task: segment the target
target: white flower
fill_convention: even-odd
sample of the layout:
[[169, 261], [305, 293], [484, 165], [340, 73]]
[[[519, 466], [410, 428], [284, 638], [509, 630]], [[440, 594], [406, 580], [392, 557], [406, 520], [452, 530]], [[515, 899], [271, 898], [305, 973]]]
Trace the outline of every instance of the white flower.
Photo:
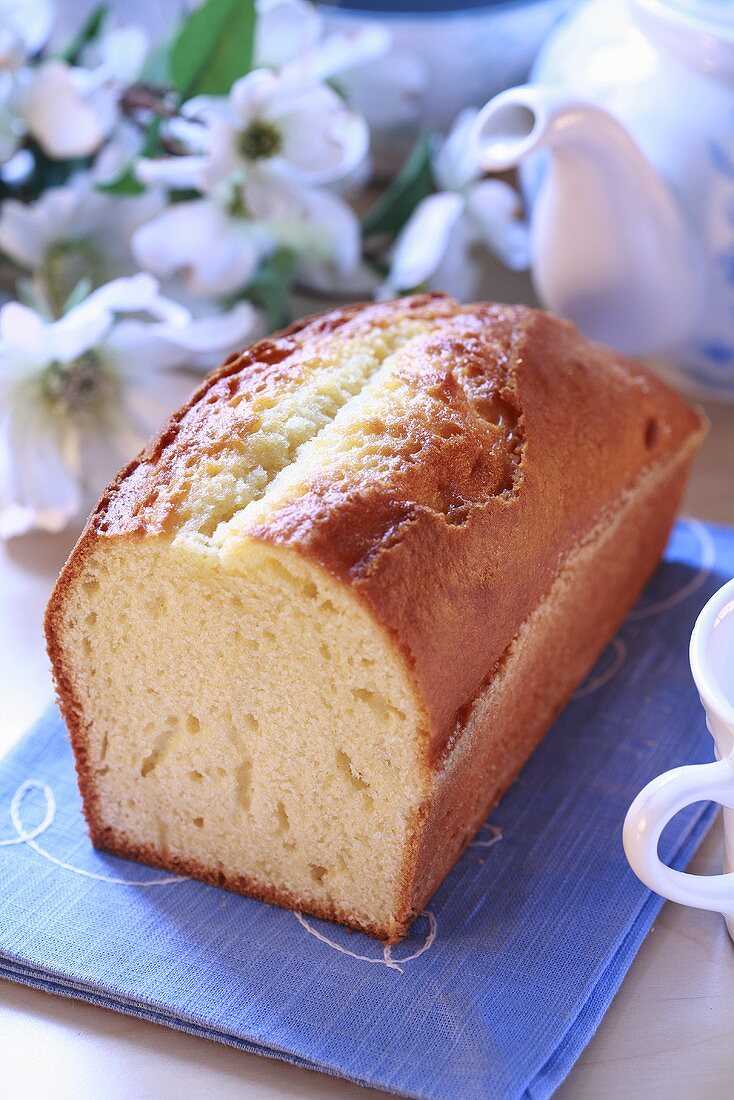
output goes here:
[[350, 205], [339, 196], [323, 189], [313, 188], [299, 188], [288, 202], [289, 212], [280, 219], [266, 224], [280, 245], [293, 251], [297, 258], [297, 273], [300, 279], [310, 285], [325, 288], [357, 271], [361, 256], [361, 230], [359, 220]]
[[147, 58], [150, 45], [148, 35], [142, 27], [130, 24], [111, 27], [84, 48], [81, 58], [83, 66], [94, 71], [95, 78], [98, 82], [104, 80], [123, 87], [133, 84], [139, 79]]
[[342, 32], [325, 34], [325, 24], [315, 5], [306, 0], [257, 0], [257, 17], [255, 43], [255, 63], [257, 67], [285, 70], [292, 75], [319, 81], [328, 80], [353, 68], [367, 64], [386, 54], [392, 44], [392, 36], [383, 22], [366, 22], [360, 27], [354, 27]]
[[0, 68], [15, 70], [22, 65], [46, 43], [50, 33], [54, 17], [54, 11], [51, 0], [0, 0]]
[[31, 272], [43, 271], [44, 276], [59, 285], [50, 288], [61, 305], [82, 276], [89, 277], [93, 285], [99, 285], [115, 275], [127, 274], [136, 269], [130, 249], [131, 236], [136, 229], [160, 212], [163, 207], [163, 196], [153, 190], [138, 196], [115, 196], [96, 191], [91, 173], [77, 173], [66, 185], [47, 189], [35, 202], [26, 204], [7, 198], [0, 207], [0, 249], [20, 266]]
[[60, 320], [49, 323], [35, 311], [14, 301], [0, 308], [0, 537], [8, 538], [31, 529], [59, 530], [80, 512], [89, 493], [98, 491], [120, 465], [140, 448], [165, 415], [181, 404], [191, 386], [191, 377], [182, 368], [211, 363], [248, 338], [258, 322], [255, 310], [245, 302], [222, 316], [193, 320], [185, 309], [161, 296], [156, 280], [147, 275], [118, 279], [97, 290]]
[[89, 178], [96, 184], [104, 184], [113, 182], [126, 171], [134, 158], [140, 155], [144, 139], [144, 133], [138, 125], [123, 116], [118, 116], [117, 122], [112, 132], [95, 157], [93, 163], [88, 171]]
[[328, 267], [341, 274], [353, 269], [359, 257], [359, 225], [355, 214], [343, 199], [319, 190], [315, 185], [340, 179], [364, 159], [368, 137], [365, 125], [329, 87], [311, 80], [257, 70], [235, 83], [228, 99], [197, 98], [184, 106], [185, 118], [172, 126], [172, 133], [192, 151], [188, 156], [138, 161], [137, 172], [142, 180], [180, 188], [195, 187], [207, 197], [170, 210], [134, 235], [133, 248], [140, 265], [163, 277], [182, 270], [190, 290], [211, 297], [245, 287], [254, 274], [261, 259], [280, 243], [297, 252], [302, 275]]
[[392, 171], [404, 156], [404, 149], [417, 137], [428, 75], [425, 65], [417, 55], [392, 49], [392, 35], [386, 23], [365, 21], [344, 31], [326, 32], [325, 24], [315, 5], [305, 0], [258, 0], [255, 57], [257, 66], [282, 69], [290, 75], [335, 82], [346, 101], [365, 118], [373, 135], [373, 155], [377, 155], [378, 167]]
[[322, 36], [324, 27], [322, 18], [315, 5], [306, 0], [257, 0], [256, 7], [257, 14], [254, 51], [255, 67], [279, 68], [316, 44]]
[[323, 189], [295, 186], [281, 179], [260, 181], [256, 176], [248, 192], [255, 221], [243, 217], [240, 210], [228, 208], [216, 198], [204, 198], [175, 204], [134, 232], [132, 239], [132, 251], [139, 266], [164, 279], [182, 275], [187, 292], [206, 298], [215, 298], [246, 289], [262, 261], [278, 247], [287, 248], [296, 255], [298, 277], [312, 285], [325, 286], [356, 271], [361, 255], [360, 220], [345, 200]]
[[206, 193], [234, 181], [242, 184], [246, 206], [250, 207], [249, 187], [268, 186], [269, 176], [307, 185], [334, 182], [351, 171], [366, 155], [369, 134], [363, 119], [347, 107], [333, 89], [306, 78], [286, 76], [261, 69], [249, 73], [234, 84], [228, 98], [197, 97], [183, 106], [184, 119], [172, 120], [169, 131], [190, 150], [191, 155], [159, 160], [140, 160], [137, 171], [144, 183], [159, 182], [175, 187], [194, 187]]
[[132, 240], [133, 253], [140, 266], [163, 279], [183, 274], [185, 286], [190, 293], [205, 297], [217, 297], [233, 293], [247, 286], [252, 279], [261, 261], [273, 248], [272, 238], [264, 226], [230, 214], [215, 199], [203, 198], [174, 204], [134, 233]]
[[19, 76], [19, 115], [30, 133], [49, 156], [59, 159], [82, 157], [94, 153], [114, 126], [116, 115], [115, 98], [104, 82], [98, 82], [90, 71], [69, 65], [60, 59], [47, 59], [33, 69], [23, 70]]
[[470, 139], [473, 123], [478, 113], [476, 109], [468, 108], [460, 113], [446, 139], [434, 156], [432, 164], [434, 178], [439, 191], [420, 202], [395, 241], [388, 276], [380, 291], [380, 297], [391, 297], [395, 294], [420, 287], [449, 290], [462, 300], [474, 295], [480, 272], [471, 252], [475, 246], [484, 246], [499, 256], [508, 267], [517, 271], [526, 268], [529, 262], [529, 245], [526, 224], [519, 219], [518, 196], [512, 187], [502, 181], [481, 179], [482, 169], [472, 155]]
[[366, 60], [342, 73], [338, 79], [339, 87], [349, 103], [365, 117], [371, 131], [400, 130], [415, 131], [419, 123], [428, 76], [425, 65], [420, 58], [407, 52], [392, 51], [388, 54]]
[[30, 57], [44, 45], [50, 32], [54, 14], [50, 0], [0, 0], [0, 164], [4, 166], [3, 178], [7, 180], [13, 176], [12, 169], [7, 168], [7, 163], [15, 154], [27, 128], [22, 118], [20, 109], [21, 97], [20, 90], [32, 80], [32, 69], [25, 67]]
[[58, 58], [48, 58], [35, 67], [22, 69], [17, 75], [17, 109], [22, 123], [49, 156], [58, 159], [84, 157], [95, 153], [114, 130], [119, 120], [118, 101], [122, 87], [135, 81], [140, 74], [148, 51], [148, 38], [139, 27], [113, 28], [85, 49], [83, 56], [93, 67], [71, 65]]

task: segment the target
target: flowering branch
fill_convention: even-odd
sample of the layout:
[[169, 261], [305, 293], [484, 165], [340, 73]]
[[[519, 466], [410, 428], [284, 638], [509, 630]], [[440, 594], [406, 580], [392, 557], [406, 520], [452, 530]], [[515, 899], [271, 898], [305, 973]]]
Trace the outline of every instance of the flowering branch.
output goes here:
[[378, 23], [328, 34], [322, 14], [307, 0], [205, 0], [184, 18], [166, 48], [153, 49], [143, 28], [116, 24], [103, 5], [95, 9], [64, 50], [49, 48], [54, 14], [51, 0], [25, 0], [0, 7], [0, 288], [13, 284], [15, 299], [0, 307], [0, 538], [36, 527], [52, 531], [79, 517], [92, 495], [184, 396], [198, 371], [290, 317], [294, 288], [334, 298], [392, 294], [440, 284], [465, 294], [471, 283], [477, 246], [489, 247], [519, 265], [524, 257], [523, 229], [508, 216], [516, 199], [506, 185], [484, 179], [470, 157], [467, 136], [471, 119], [462, 115], [444, 143], [423, 134], [393, 181], [360, 222], [353, 204], [371, 177], [370, 132], [414, 116], [426, 75], [412, 57], [395, 57], [387, 27]]

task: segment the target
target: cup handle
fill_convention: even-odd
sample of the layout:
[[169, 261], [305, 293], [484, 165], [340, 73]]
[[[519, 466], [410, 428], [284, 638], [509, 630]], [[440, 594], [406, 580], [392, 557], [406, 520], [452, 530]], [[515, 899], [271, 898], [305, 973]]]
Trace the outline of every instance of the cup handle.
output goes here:
[[709, 876], [689, 874], [670, 868], [660, 860], [658, 853], [659, 838], [666, 825], [679, 811], [698, 801], [714, 801], [727, 808], [734, 808], [734, 768], [727, 757], [712, 763], [682, 766], [659, 775], [644, 788], [632, 803], [624, 822], [623, 841], [626, 856], [633, 870], [643, 883], [666, 898], [685, 905], [723, 913], [729, 916], [734, 915], [734, 873]]

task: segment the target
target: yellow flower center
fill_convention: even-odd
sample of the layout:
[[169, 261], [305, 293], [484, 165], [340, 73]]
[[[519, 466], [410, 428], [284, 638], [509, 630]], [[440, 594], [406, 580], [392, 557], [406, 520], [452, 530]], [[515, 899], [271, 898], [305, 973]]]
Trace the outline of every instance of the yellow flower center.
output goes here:
[[98, 416], [117, 388], [115, 377], [105, 366], [96, 351], [90, 350], [69, 363], [51, 362], [41, 377], [42, 394], [55, 413], [79, 419], [92, 419]]
[[58, 317], [62, 315], [67, 300], [81, 280], [88, 280], [94, 287], [106, 282], [107, 276], [101, 256], [88, 240], [62, 240], [54, 243], [49, 247], [44, 258], [43, 279], [48, 300], [54, 315]]
[[239, 149], [245, 159], [253, 161], [268, 159], [276, 155], [282, 149], [282, 135], [278, 129], [273, 123], [256, 118], [242, 133], [239, 142]]

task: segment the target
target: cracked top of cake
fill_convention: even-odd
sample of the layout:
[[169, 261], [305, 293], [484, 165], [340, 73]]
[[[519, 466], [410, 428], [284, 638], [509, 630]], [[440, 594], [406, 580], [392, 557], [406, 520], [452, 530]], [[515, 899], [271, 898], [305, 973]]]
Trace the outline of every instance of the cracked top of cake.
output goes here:
[[585, 340], [569, 323], [527, 307], [479, 304], [465, 307], [442, 295], [418, 295], [393, 302], [353, 306], [304, 321], [230, 359], [209, 376], [190, 401], [105, 493], [89, 525], [94, 538], [159, 537], [181, 551], [205, 555], [219, 567], [237, 569], [238, 548], [251, 539], [286, 545], [350, 584], [393, 636], [428, 692], [432, 729], [447, 732], [459, 707], [476, 692], [551, 584], [568, 555], [603, 526], [646, 475], [701, 437], [701, 419], [677, 395], [637, 364]]

